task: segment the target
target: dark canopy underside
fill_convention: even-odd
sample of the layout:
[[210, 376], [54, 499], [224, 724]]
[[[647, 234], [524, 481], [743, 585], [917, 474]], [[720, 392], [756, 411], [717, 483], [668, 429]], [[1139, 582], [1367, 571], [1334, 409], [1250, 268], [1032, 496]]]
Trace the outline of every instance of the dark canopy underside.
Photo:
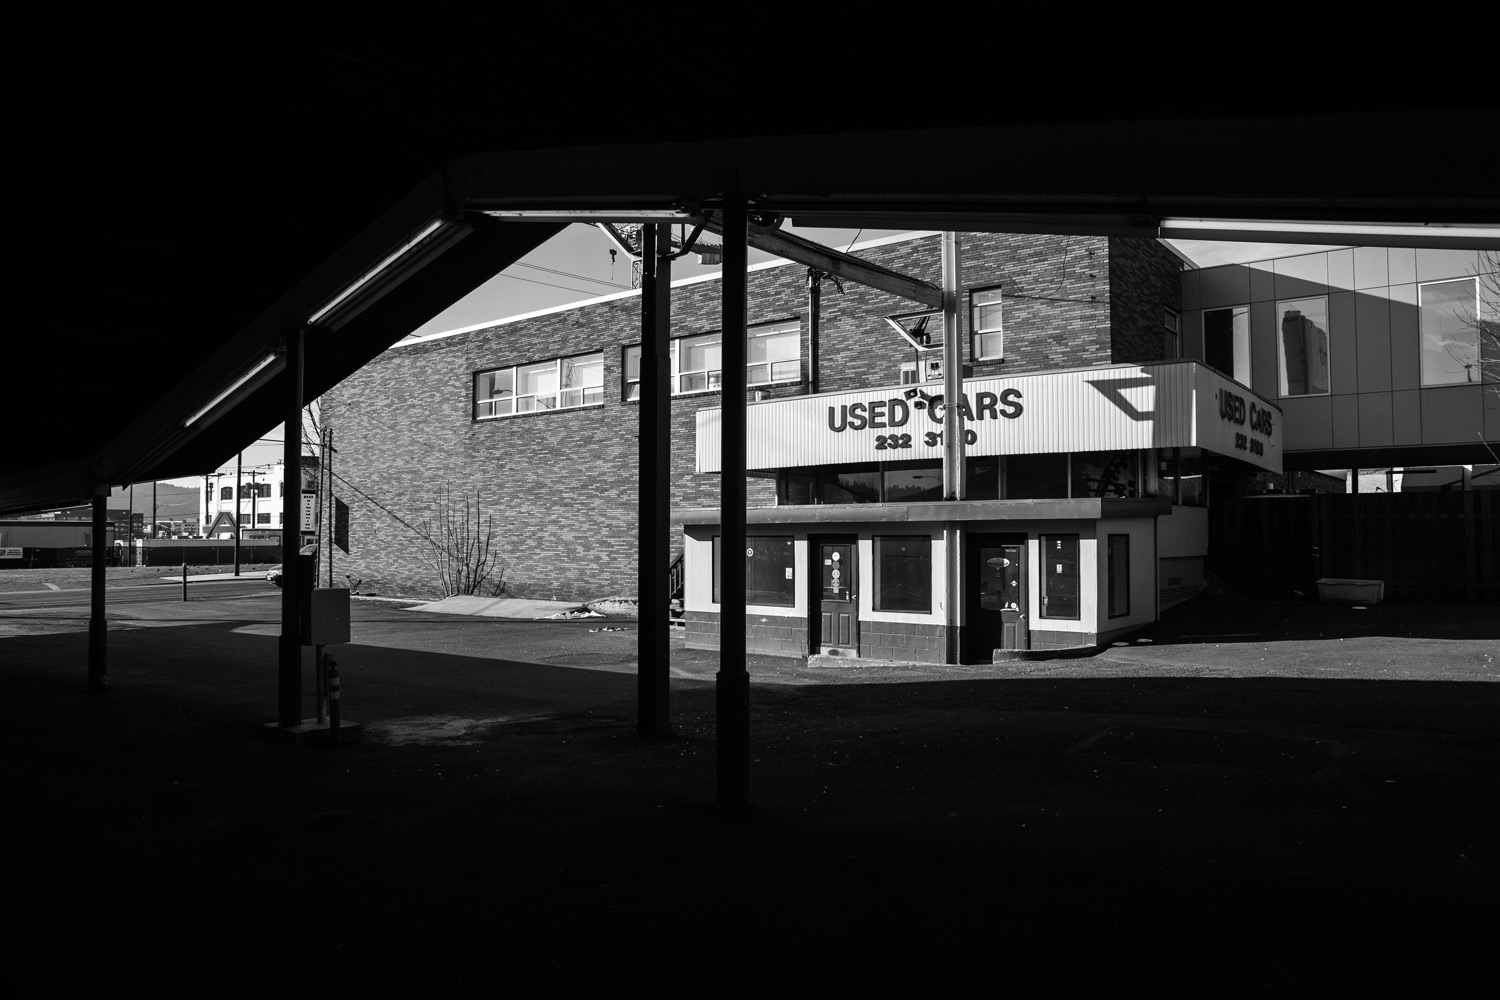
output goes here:
[[1401, 88], [1325, 90], [1316, 102], [1273, 98], [1263, 91], [1197, 93], [1163, 85], [1163, 68], [1118, 75], [1108, 88], [1087, 76], [1029, 91], [1023, 66], [1011, 63], [1004, 85], [981, 74], [923, 81], [933, 92], [919, 119], [871, 94], [731, 65], [710, 74], [714, 86], [683, 86], [656, 101], [628, 75], [639, 60], [588, 58], [539, 38], [482, 45], [446, 30], [423, 37], [403, 25], [384, 30], [250, 29], [228, 44], [189, 25], [130, 32], [36, 15], [16, 30], [35, 55], [16, 75], [13, 163], [13, 322], [4, 339], [0, 412], [8, 432], [0, 468], [0, 513], [85, 499], [91, 485], [203, 474], [283, 420], [285, 389], [276, 377], [206, 429], [184, 430], [183, 417], [274, 346], [277, 333], [389, 252], [427, 208], [465, 219], [474, 231], [346, 326], [308, 334], [306, 394], [310, 400], [555, 233], [562, 223], [499, 221], [477, 210], [507, 205], [625, 208], [669, 202], [704, 204], [726, 190], [777, 198], [828, 224], [1001, 229], [1006, 223], [1078, 231], [1140, 228], [1169, 211], [1228, 217], [1382, 218], [1476, 223], [1500, 221], [1490, 172], [1429, 155], [1423, 142], [1496, 117], [1480, 98]]

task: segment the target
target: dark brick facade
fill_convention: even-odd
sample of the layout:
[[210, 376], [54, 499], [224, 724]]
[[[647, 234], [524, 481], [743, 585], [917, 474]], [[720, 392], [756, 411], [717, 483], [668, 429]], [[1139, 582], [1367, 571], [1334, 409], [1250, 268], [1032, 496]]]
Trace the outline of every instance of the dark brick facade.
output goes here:
[[[439, 593], [438, 575], [425, 560], [443, 505], [479, 507], [479, 534], [491, 526], [502, 568], [485, 589], [520, 596], [578, 600], [635, 593], [636, 431], [638, 404], [622, 400], [623, 347], [640, 341], [638, 298], [624, 296], [391, 349], [322, 398], [324, 417], [336, 434], [338, 494], [351, 504], [351, 555], [336, 558], [336, 572], [362, 578], [362, 591], [416, 596]], [[1143, 329], [1149, 315], [1159, 331], [1162, 305], [1177, 303], [1176, 258], [1151, 241], [1007, 234], [961, 234], [962, 277], [966, 289], [1000, 287], [1003, 291], [1004, 361], [975, 364], [973, 376], [987, 376], [1099, 365], [1141, 352], [1112, 341], [1112, 321]], [[803, 324], [802, 381], [762, 388], [764, 398], [896, 384], [913, 351], [881, 317], [921, 310], [907, 300], [850, 282], [823, 284], [816, 378], [810, 369], [807, 268], [788, 265], [753, 271], [749, 277], [749, 321], [751, 325], [795, 319]], [[603, 405], [478, 421], [471, 414], [475, 372], [602, 350], [604, 371]], [[696, 411], [721, 403], [715, 391], [675, 397], [671, 423], [671, 500], [674, 511], [718, 505], [718, 476], [695, 474]], [[720, 324], [719, 283], [708, 280], [672, 289], [673, 337], [716, 331]], [[940, 238], [934, 235], [867, 249], [860, 256], [933, 282], [940, 279]], [[751, 506], [774, 505], [774, 481], [751, 476], [747, 491]], [[681, 551], [681, 522], [673, 519], [673, 553]]]
[[[1164, 309], [1170, 306], [1181, 317], [1181, 261], [1158, 240], [1117, 238], [1110, 240], [1109, 278], [1110, 289], [1111, 361], [1117, 363], [1147, 363], [1167, 359], [1167, 331], [1164, 322]], [[1179, 356], [1185, 356], [1179, 343]]]

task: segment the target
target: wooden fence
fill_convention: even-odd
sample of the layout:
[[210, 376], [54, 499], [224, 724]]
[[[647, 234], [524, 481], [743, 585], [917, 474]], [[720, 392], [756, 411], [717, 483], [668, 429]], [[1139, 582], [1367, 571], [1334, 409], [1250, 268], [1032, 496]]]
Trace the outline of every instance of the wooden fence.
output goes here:
[[1385, 580], [1385, 598], [1500, 602], [1500, 491], [1481, 491], [1306, 495], [1217, 501], [1210, 509], [1209, 569], [1233, 586], [1255, 589], [1296, 589], [1312, 595], [1318, 577]]

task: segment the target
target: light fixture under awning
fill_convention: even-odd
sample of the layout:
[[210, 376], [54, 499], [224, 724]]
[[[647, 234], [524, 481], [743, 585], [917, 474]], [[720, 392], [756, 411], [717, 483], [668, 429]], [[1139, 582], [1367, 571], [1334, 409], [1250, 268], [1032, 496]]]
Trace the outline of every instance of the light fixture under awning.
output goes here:
[[233, 397], [249, 395], [285, 369], [285, 355], [279, 352], [273, 352], [264, 357], [204, 405], [183, 421], [183, 427], [193, 427], [196, 423], [201, 429], [210, 425], [230, 407], [220, 407]]

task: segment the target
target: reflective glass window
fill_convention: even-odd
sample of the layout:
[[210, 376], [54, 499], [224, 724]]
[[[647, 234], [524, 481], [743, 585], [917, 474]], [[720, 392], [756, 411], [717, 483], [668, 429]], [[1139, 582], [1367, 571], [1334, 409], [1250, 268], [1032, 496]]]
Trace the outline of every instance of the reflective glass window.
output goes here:
[[1328, 394], [1330, 384], [1330, 368], [1327, 297], [1320, 296], [1311, 298], [1279, 301], [1277, 305], [1280, 394], [1285, 397]]
[[1421, 329], [1421, 380], [1423, 385], [1439, 385], [1477, 383], [1483, 379], [1480, 361], [1480, 322], [1477, 280], [1473, 278], [1428, 283], [1418, 286]]

